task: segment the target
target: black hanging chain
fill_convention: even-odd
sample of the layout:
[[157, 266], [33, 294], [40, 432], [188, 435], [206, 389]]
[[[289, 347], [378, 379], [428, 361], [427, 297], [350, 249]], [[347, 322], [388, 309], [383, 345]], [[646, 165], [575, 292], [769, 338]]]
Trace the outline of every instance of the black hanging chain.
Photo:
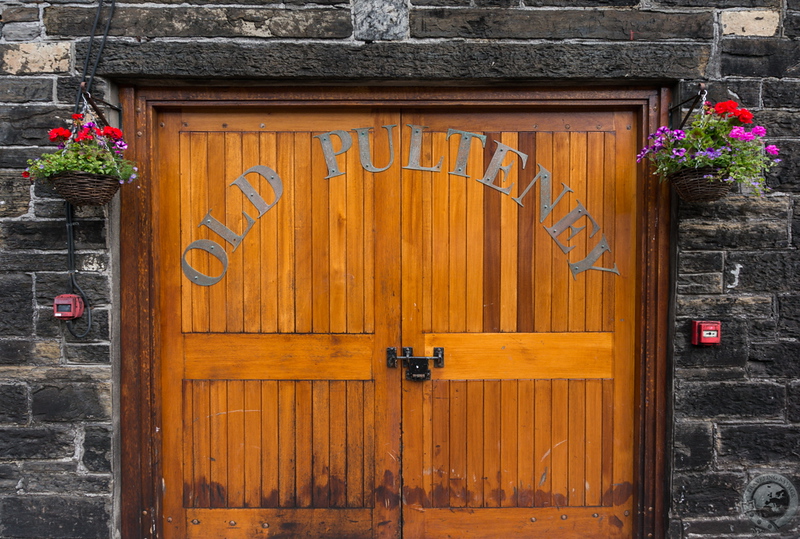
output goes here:
[[[84, 113], [88, 104], [104, 124], [109, 125], [102, 113], [96, 105], [90, 93], [96, 72], [109, 32], [115, 8], [115, 0], [111, 0], [110, 9], [103, 34], [90, 73], [89, 67], [94, 47], [95, 37], [105, 0], [98, 0], [98, 6], [88, 42], [87, 52], [83, 67], [82, 78], [77, 91], [74, 114]], [[78, 294], [84, 302], [87, 321], [87, 327], [84, 332], [78, 333], [73, 329], [73, 320], [68, 320], [66, 324], [69, 331], [74, 337], [80, 339], [86, 337], [91, 330], [92, 322], [92, 312], [90, 303], [84, 291], [78, 284], [75, 277], [75, 260], [73, 207], [69, 202], [65, 202], [68, 256], [68, 272], [71, 291]]]
[[670, 108], [670, 112], [678, 109], [688, 102], [692, 101], [692, 104], [689, 110], [684, 117], [678, 128], [680, 130], [682, 129], [694, 111], [700, 103], [705, 101], [707, 94], [706, 88], [704, 83], [700, 83], [699, 86], [700, 89], [697, 94]]

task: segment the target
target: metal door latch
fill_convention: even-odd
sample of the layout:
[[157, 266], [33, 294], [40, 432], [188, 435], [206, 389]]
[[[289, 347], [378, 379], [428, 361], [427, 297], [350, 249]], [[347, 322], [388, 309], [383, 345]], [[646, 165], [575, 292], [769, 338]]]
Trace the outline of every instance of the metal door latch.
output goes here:
[[402, 365], [406, 370], [406, 380], [415, 381], [423, 381], [431, 379], [431, 373], [428, 362], [432, 359], [434, 368], [444, 368], [444, 347], [436, 347], [432, 350], [434, 355], [429, 357], [423, 356], [413, 356], [413, 347], [402, 347], [403, 356], [397, 356], [397, 348], [391, 347], [387, 349], [387, 366], [390, 368], [397, 368], [398, 359], [402, 359]]

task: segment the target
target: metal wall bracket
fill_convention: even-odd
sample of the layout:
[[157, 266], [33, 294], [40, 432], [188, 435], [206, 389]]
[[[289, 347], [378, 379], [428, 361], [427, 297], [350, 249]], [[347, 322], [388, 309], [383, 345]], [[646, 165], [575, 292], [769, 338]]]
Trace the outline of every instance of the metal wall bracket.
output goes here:
[[433, 361], [434, 368], [444, 368], [444, 347], [435, 347], [433, 350], [433, 356], [413, 356], [413, 347], [402, 347], [403, 356], [397, 356], [397, 348], [391, 347], [387, 349], [387, 366], [390, 368], [397, 368], [398, 359], [402, 359], [402, 365], [406, 370], [406, 380], [415, 381], [423, 381], [431, 379], [431, 372], [429, 366], [429, 361]]

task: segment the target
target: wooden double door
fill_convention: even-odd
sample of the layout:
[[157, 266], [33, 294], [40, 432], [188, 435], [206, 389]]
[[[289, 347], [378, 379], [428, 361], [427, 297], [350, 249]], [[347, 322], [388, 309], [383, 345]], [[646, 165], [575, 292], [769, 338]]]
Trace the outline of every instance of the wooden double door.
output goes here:
[[639, 290], [639, 193], [635, 158], [639, 130], [634, 111], [532, 106], [332, 106], [321, 103], [169, 108], [155, 116], [153, 187], [158, 330], [161, 498], [158, 524], [167, 538], [334, 537], [630, 537], [634, 528], [636, 381]]

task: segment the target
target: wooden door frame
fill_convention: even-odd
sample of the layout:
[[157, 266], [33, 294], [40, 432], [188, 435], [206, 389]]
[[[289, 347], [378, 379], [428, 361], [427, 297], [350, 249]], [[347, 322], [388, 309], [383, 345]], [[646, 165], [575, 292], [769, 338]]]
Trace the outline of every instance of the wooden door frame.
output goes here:
[[[156, 389], [159, 370], [156, 256], [151, 183], [157, 111], [177, 107], [296, 105], [322, 102], [333, 105], [413, 106], [459, 104], [513, 107], [522, 105], [572, 108], [623, 108], [634, 111], [640, 123], [639, 143], [644, 146], [646, 134], [667, 123], [670, 91], [666, 88], [521, 89], [442, 88], [426, 89], [381, 87], [373, 88], [272, 87], [246, 90], [234, 89], [140, 88], [124, 87], [119, 95], [125, 113], [123, 128], [129, 135], [130, 155], [139, 163], [141, 176], [135, 187], [121, 188], [120, 233], [120, 438], [121, 466], [117, 476], [121, 484], [121, 537], [159, 537], [160, 445], [160, 401]], [[664, 538], [667, 506], [668, 340], [670, 321], [670, 193], [668, 187], [648, 178], [644, 164], [636, 168], [643, 185], [640, 203], [640, 290], [637, 376], [641, 392], [635, 419], [636, 435], [637, 537]]]

